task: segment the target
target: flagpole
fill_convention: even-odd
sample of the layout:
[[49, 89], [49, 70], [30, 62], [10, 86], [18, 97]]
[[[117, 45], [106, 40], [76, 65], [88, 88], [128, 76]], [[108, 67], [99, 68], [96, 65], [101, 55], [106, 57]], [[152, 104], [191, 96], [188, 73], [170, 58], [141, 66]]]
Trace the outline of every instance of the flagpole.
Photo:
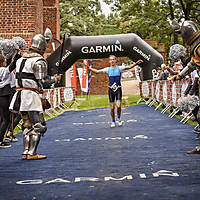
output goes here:
[[[91, 70], [89, 68], [88, 75], [88, 89], [87, 96], [89, 96], [90, 89], [91, 75]], [[91, 58], [89, 65], [90, 66], [92, 66], [92, 60]]]

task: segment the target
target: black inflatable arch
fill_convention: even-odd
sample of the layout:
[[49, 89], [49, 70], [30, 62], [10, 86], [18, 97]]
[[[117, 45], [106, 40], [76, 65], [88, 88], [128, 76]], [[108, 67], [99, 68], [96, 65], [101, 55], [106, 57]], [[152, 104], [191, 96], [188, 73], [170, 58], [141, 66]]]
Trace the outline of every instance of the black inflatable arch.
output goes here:
[[54, 52], [50, 55], [47, 59], [49, 66], [49, 74], [51, 75], [55, 74], [59, 72], [60, 73], [65, 71], [69, 68], [79, 59], [86, 59], [107, 58], [110, 54], [114, 55], [118, 57], [128, 57], [134, 61], [141, 59], [144, 61], [140, 66], [142, 67], [142, 80], [147, 80], [152, 79], [152, 70], [155, 69], [163, 63], [163, 56], [137, 35], [132, 33], [130, 34], [107, 35], [93, 36], [72, 36], [65, 40], [63, 48], [62, 61], [59, 68], [59, 63], [62, 45]]

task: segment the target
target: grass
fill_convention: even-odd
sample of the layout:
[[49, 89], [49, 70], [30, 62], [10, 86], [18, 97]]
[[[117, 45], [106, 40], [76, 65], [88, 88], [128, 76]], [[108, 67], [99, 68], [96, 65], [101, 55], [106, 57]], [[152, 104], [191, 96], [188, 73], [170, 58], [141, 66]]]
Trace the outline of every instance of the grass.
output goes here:
[[[66, 109], [65, 110], [65, 111], [74, 110], [87, 110], [91, 109], [100, 108], [110, 107], [108, 96], [109, 95], [92, 95], [86, 96], [88, 95], [82, 95], [80, 96], [76, 96], [76, 101], [70, 108]], [[127, 95], [122, 97], [122, 107], [133, 106], [131, 105], [136, 105], [138, 100], [140, 99], [140, 95]], [[186, 122], [188, 123], [195, 126], [197, 125], [197, 122], [195, 122], [190, 119]], [[14, 133], [15, 134], [21, 132], [21, 129], [17, 127], [16, 126]], [[48, 120], [52, 118], [45, 114], [45, 118], [46, 122]], [[177, 115], [175, 116], [181, 120], [183, 117]], [[62, 114], [63, 113], [59, 110], [56, 111], [60, 114]], [[138, 104], [144, 104], [144, 101], [142, 101]], [[155, 103], [154, 105], [155, 107], [159, 104]], [[54, 117], [56, 117], [59, 115], [54, 114]], [[65, 105], [67, 106], [71, 105], [69, 103]], [[168, 110], [167, 112], [170, 114], [170, 113]]]
[[[87, 110], [91, 109], [100, 108], [110, 107], [108, 96], [109, 95], [88, 95], [90, 96], [84, 95], [80, 95], [82, 96], [76, 96], [76, 101], [69, 109], [65, 109], [65, 111], [72, 110]], [[123, 107], [126, 106], [136, 105], [140, 97], [139, 95], [128, 95], [122, 97], [122, 105]], [[17, 127], [16, 127], [14, 131], [14, 134], [21, 132], [21, 128]], [[46, 121], [52, 118], [46, 114], [45, 115], [45, 119]], [[59, 114], [63, 114], [62, 113], [58, 108], [57, 111]], [[72, 103], [67, 103], [66, 106], [68, 106]], [[57, 116], [54, 112], [54, 117], [57, 117], [58, 115]], [[144, 103], [145, 102], [141, 102], [140, 104]]]
[[[84, 110], [98, 108], [110, 107], [109, 98], [108, 100], [108, 95], [94, 95], [86, 96], [82, 95], [84, 96], [77, 96], [77, 104], [74, 104], [75, 107], [73, 108], [80, 110]], [[122, 106], [129, 106], [137, 104], [138, 99], [139, 101], [140, 96], [138, 95], [127, 95], [122, 97]]]

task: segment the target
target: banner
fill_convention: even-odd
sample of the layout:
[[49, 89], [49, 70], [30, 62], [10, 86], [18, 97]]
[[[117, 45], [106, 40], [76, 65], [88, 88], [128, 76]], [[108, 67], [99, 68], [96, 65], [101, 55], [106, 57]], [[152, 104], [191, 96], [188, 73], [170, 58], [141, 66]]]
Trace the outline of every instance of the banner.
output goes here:
[[82, 82], [83, 69], [81, 68], [77, 68], [78, 73], [79, 77], [80, 84], [81, 90], [82, 91], [87, 93], [88, 91], [88, 75], [87, 77], [86, 84], [86, 88], [83, 88], [82, 85], [83, 80]]
[[81, 68], [77, 68], [79, 78], [81, 89], [81, 91], [86, 92], [87, 94], [88, 90], [88, 68], [87, 70], [88, 61], [89, 60], [85, 59], [83, 61], [83, 67]]
[[88, 67], [87, 69], [88, 64], [88, 60], [86, 59], [84, 59], [83, 62], [83, 66], [82, 70], [83, 68], [82, 73], [82, 91], [86, 90], [87, 89], [88, 91], [88, 79], [87, 81], [88, 77]]
[[65, 86], [68, 87], [74, 87], [76, 92], [77, 90], [77, 86], [76, 71], [76, 66], [75, 64], [72, 66], [66, 71], [65, 76]]

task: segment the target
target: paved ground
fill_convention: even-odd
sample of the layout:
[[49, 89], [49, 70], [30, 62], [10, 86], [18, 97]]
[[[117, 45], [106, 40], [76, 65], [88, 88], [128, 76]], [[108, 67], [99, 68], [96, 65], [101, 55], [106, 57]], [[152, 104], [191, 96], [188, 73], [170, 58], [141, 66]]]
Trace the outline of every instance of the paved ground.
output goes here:
[[0, 149], [0, 200], [92, 200], [189, 200], [197, 200], [200, 193], [199, 187], [200, 183], [200, 176], [199, 172], [200, 166], [200, 155], [185, 156], [185, 152], [192, 149], [198, 142], [194, 140], [193, 127], [188, 124], [182, 124], [178, 118], [170, 119], [167, 113], [163, 114], [144, 104], [122, 108], [122, 120], [125, 122], [123, 127], [110, 128], [110, 123], [109, 108], [88, 110], [84, 111], [72, 111], [66, 112], [57, 117], [47, 121], [48, 131], [41, 140], [38, 151], [47, 155], [47, 160], [30, 161], [21, 159], [21, 154], [23, 149], [22, 140], [22, 134], [17, 135], [19, 142], [13, 144], [11, 148], [5, 149]]
[[126, 81], [122, 81], [122, 85], [123, 95], [135, 95], [137, 94], [138, 96], [139, 92], [139, 84], [138, 80], [130, 80]]

